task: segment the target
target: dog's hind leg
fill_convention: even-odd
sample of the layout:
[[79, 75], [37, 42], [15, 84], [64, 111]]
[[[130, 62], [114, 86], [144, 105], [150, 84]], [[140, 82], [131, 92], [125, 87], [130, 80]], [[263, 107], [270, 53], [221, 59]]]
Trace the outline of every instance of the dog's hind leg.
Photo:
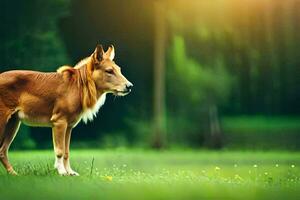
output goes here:
[[4, 134], [5, 128], [7, 121], [7, 116], [0, 112], [0, 145], [1, 145], [4, 138]]
[[[9, 109], [5, 108], [1, 103], [1, 100], [0, 103], [0, 149], [3, 144], [6, 136], [5, 131], [10, 115], [9, 113]], [[6, 168], [6, 166], [3, 161], [2, 163], [2, 158], [4, 159], [5, 156], [4, 153], [0, 152], [0, 160], [5, 168]]]
[[2, 133], [2, 140], [0, 150], [0, 160], [6, 169], [8, 173], [15, 175], [17, 174], [14, 170], [8, 159], [8, 150], [18, 130], [20, 125], [20, 121], [17, 115], [17, 113], [13, 113], [15, 114], [12, 114], [7, 123], [5, 126], [4, 130]]

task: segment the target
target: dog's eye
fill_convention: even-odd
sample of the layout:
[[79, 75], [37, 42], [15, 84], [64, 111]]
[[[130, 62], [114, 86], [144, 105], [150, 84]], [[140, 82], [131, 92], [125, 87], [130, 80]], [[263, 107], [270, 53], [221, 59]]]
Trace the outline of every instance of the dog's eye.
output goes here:
[[106, 69], [105, 72], [109, 74], [114, 74], [114, 73], [113, 69]]

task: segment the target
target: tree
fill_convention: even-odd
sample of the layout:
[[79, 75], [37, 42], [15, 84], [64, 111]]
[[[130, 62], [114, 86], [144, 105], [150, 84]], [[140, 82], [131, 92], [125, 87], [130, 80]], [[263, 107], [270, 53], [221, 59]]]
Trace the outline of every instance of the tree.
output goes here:
[[[171, 63], [168, 70], [168, 81], [177, 84], [171, 84], [172, 88], [172, 98], [178, 98], [183, 101], [177, 105], [180, 107], [186, 107], [186, 105], [190, 105], [194, 109], [185, 114], [190, 115], [194, 112], [200, 112], [200, 110], [205, 110], [206, 116], [209, 120], [209, 136], [206, 142], [214, 148], [221, 147], [222, 143], [222, 138], [218, 113], [218, 105], [222, 102], [226, 100], [230, 91], [232, 79], [229, 73], [225, 69], [222, 63], [222, 59], [218, 58], [217, 64], [213, 66], [203, 66], [187, 56], [185, 43], [183, 38], [179, 36], [174, 36], [173, 43], [170, 51], [171, 55]], [[189, 116], [181, 116], [185, 118]]]
[[165, 146], [166, 129], [165, 124], [165, 65], [165, 58], [166, 28], [166, 20], [165, 16], [164, 3], [157, 0], [154, 4], [155, 19], [154, 23], [155, 23], [154, 27], [155, 31], [154, 42], [155, 43], [154, 48], [154, 130], [154, 134], [151, 145], [155, 148], [160, 148]]

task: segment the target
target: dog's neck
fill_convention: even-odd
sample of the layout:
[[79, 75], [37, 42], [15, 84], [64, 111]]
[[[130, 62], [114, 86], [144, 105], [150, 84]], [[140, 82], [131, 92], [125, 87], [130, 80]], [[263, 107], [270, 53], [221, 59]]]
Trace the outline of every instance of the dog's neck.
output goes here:
[[78, 89], [80, 92], [80, 98], [81, 102], [82, 112], [81, 116], [84, 122], [87, 123], [87, 121], [92, 121], [98, 112], [101, 107], [105, 102], [106, 96], [106, 92], [96, 87], [96, 85], [92, 77], [90, 69], [92, 64], [90, 58], [85, 58], [75, 65], [74, 69], [76, 70], [77, 78], [77, 85]]
[[85, 110], [83, 110], [82, 115], [82, 119], [84, 123], [87, 123], [89, 121], [93, 121], [94, 117], [96, 117], [96, 116], [100, 109], [103, 105], [105, 103], [106, 97], [106, 93], [102, 93], [104, 94], [101, 94], [97, 101], [94, 105], [94, 106]]

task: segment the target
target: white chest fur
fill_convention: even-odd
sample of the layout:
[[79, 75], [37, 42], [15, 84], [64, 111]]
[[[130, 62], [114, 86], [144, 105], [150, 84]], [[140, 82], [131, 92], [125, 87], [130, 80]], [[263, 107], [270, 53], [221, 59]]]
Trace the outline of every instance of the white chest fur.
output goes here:
[[103, 94], [102, 94], [96, 103], [93, 108], [87, 109], [87, 110], [83, 112], [81, 117], [85, 124], [86, 123], [89, 121], [92, 121], [99, 111], [99, 110], [104, 103], [105, 103], [106, 97], [106, 93], [105, 93]]

